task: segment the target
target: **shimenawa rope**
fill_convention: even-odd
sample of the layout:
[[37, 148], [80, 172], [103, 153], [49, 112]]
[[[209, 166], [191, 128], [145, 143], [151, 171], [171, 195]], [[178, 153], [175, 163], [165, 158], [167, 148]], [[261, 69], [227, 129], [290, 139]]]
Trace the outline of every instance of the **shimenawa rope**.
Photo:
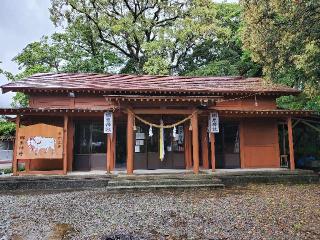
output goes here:
[[130, 112], [136, 118], [143, 123], [150, 126], [157, 128], [164, 128], [168, 129], [169, 128], [173, 128], [189, 120], [193, 117], [193, 115], [197, 113], [200, 110], [195, 110], [192, 114], [185, 118], [175, 123], [168, 125], [164, 125], [152, 123], [144, 119], [137, 115], [129, 109], [128, 108], [128, 112]]

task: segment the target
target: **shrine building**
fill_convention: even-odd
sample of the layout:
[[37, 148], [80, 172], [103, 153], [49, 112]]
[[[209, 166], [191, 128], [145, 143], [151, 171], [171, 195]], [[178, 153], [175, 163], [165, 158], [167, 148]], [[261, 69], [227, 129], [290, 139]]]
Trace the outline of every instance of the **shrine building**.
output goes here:
[[[316, 113], [309, 111], [295, 111], [276, 108], [276, 97], [300, 94], [299, 90], [274, 84], [270, 84], [259, 78], [227, 77], [199, 77], [135, 75], [76, 73], [43, 73], [1, 86], [3, 94], [10, 91], [23, 93], [28, 96], [29, 106], [25, 108], [0, 108], [0, 115], [16, 115], [16, 134], [14, 148], [13, 171], [14, 175], [31, 174], [66, 174], [71, 171], [82, 171], [101, 170], [112, 173], [116, 170], [126, 170], [127, 174], [133, 174], [138, 169], [192, 169], [195, 174], [204, 169], [247, 168], [295, 168], [293, 136], [292, 131], [294, 118], [309, 118]], [[19, 171], [18, 165], [24, 165], [25, 171]]]

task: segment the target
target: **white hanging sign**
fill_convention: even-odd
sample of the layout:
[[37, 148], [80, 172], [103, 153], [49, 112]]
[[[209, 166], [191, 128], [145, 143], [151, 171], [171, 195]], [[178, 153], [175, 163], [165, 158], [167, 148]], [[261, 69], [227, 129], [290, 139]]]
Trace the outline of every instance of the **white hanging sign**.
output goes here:
[[105, 112], [104, 115], [104, 133], [113, 133], [113, 113], [111, 112]]
[[209, 132], [214, 133], [219, 133], [219, 117], [217, 112], [212, 112], [211, 114], [210, 112], [209, 121]]

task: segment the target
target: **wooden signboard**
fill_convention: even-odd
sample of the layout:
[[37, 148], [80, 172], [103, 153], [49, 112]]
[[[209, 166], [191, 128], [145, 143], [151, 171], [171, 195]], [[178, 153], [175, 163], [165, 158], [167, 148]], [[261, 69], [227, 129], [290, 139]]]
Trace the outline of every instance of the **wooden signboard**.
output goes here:
[[45, 124], [37, 124], [28, 126], [20, 127], [18, 133], [17, 144], [17, 148], [16, 155], [17, 159], [59, 159], [63, 158], [63, 128]]

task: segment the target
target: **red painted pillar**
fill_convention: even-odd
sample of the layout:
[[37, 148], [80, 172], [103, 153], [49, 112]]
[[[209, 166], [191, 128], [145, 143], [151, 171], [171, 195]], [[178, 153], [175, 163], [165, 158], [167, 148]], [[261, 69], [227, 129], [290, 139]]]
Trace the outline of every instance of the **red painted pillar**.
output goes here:
[[294, 170], [295, 169], [294, 152], [293, 134], [292, 125], [292, 120], [290, 116], [287, 121], [288, 131], [289, 148], [290, 156], [290, 170]]
[[66, 113], [64, 116], [64, 120], [63, 135], [64, 133], [63, 138], [64, 145], [63, 148], [63, 174], [67, 175], [67, 160], [68, 152], [67, 154], [68, 138], [68, 116]]
[[215, 171], [215, 137], [214, 133], [210, 133], [210, 138], [211, 154], [211, 159], [212, 171]]
[[107, 136], [107, 155], [106, 153], [107, 159], [107, 172], [110, 173], [112, 169], [112, 156], [111, 158], [112, 152], [112, 137], [110, 133], [108, 133]]
[[17, 150], [18, 145], [18, 141], [19, 141], [18, 137], [20, 125], [20, 115], [17, 115], [16, 118], [16, 122], [15, 120], [16, 126], [15, 140], [14, 144], [13, 159], [12, 165], [13, 173], [14, 176], [18, 175], [17, 171], [18, 169], [18, 161], [17, 157], [18, 149]]
[[186, 169], [190, 169], [192, 166], [192, 150], [192, 146], [191, 131], [189, 129], [189, 125], [185, 124], [184, 130], [185, 140], [185, 165]]
[[191, 120], [192, 122], [192, 137], [193, 155], [193, 172], [196, 174], [200, 173], [199, 172], [199, 146], [198, 129], [198, 113], [194, 113]]
[[133, 174], [133, 167], [134, 155], [133, 151], [134, 149], [134, 145], [133, 141], [134, 135], [133, 127], [134, 123], [134, 118], [133, 114], [129, 111], [128, 110], [127, 123], [127, 174]]
[[209, 165], [208, 150], [208, 137], [207, 128], [207, 124], [206, 124], [201, 127], [201, 142], [202, 164], [204, 169], [209, 169]]

